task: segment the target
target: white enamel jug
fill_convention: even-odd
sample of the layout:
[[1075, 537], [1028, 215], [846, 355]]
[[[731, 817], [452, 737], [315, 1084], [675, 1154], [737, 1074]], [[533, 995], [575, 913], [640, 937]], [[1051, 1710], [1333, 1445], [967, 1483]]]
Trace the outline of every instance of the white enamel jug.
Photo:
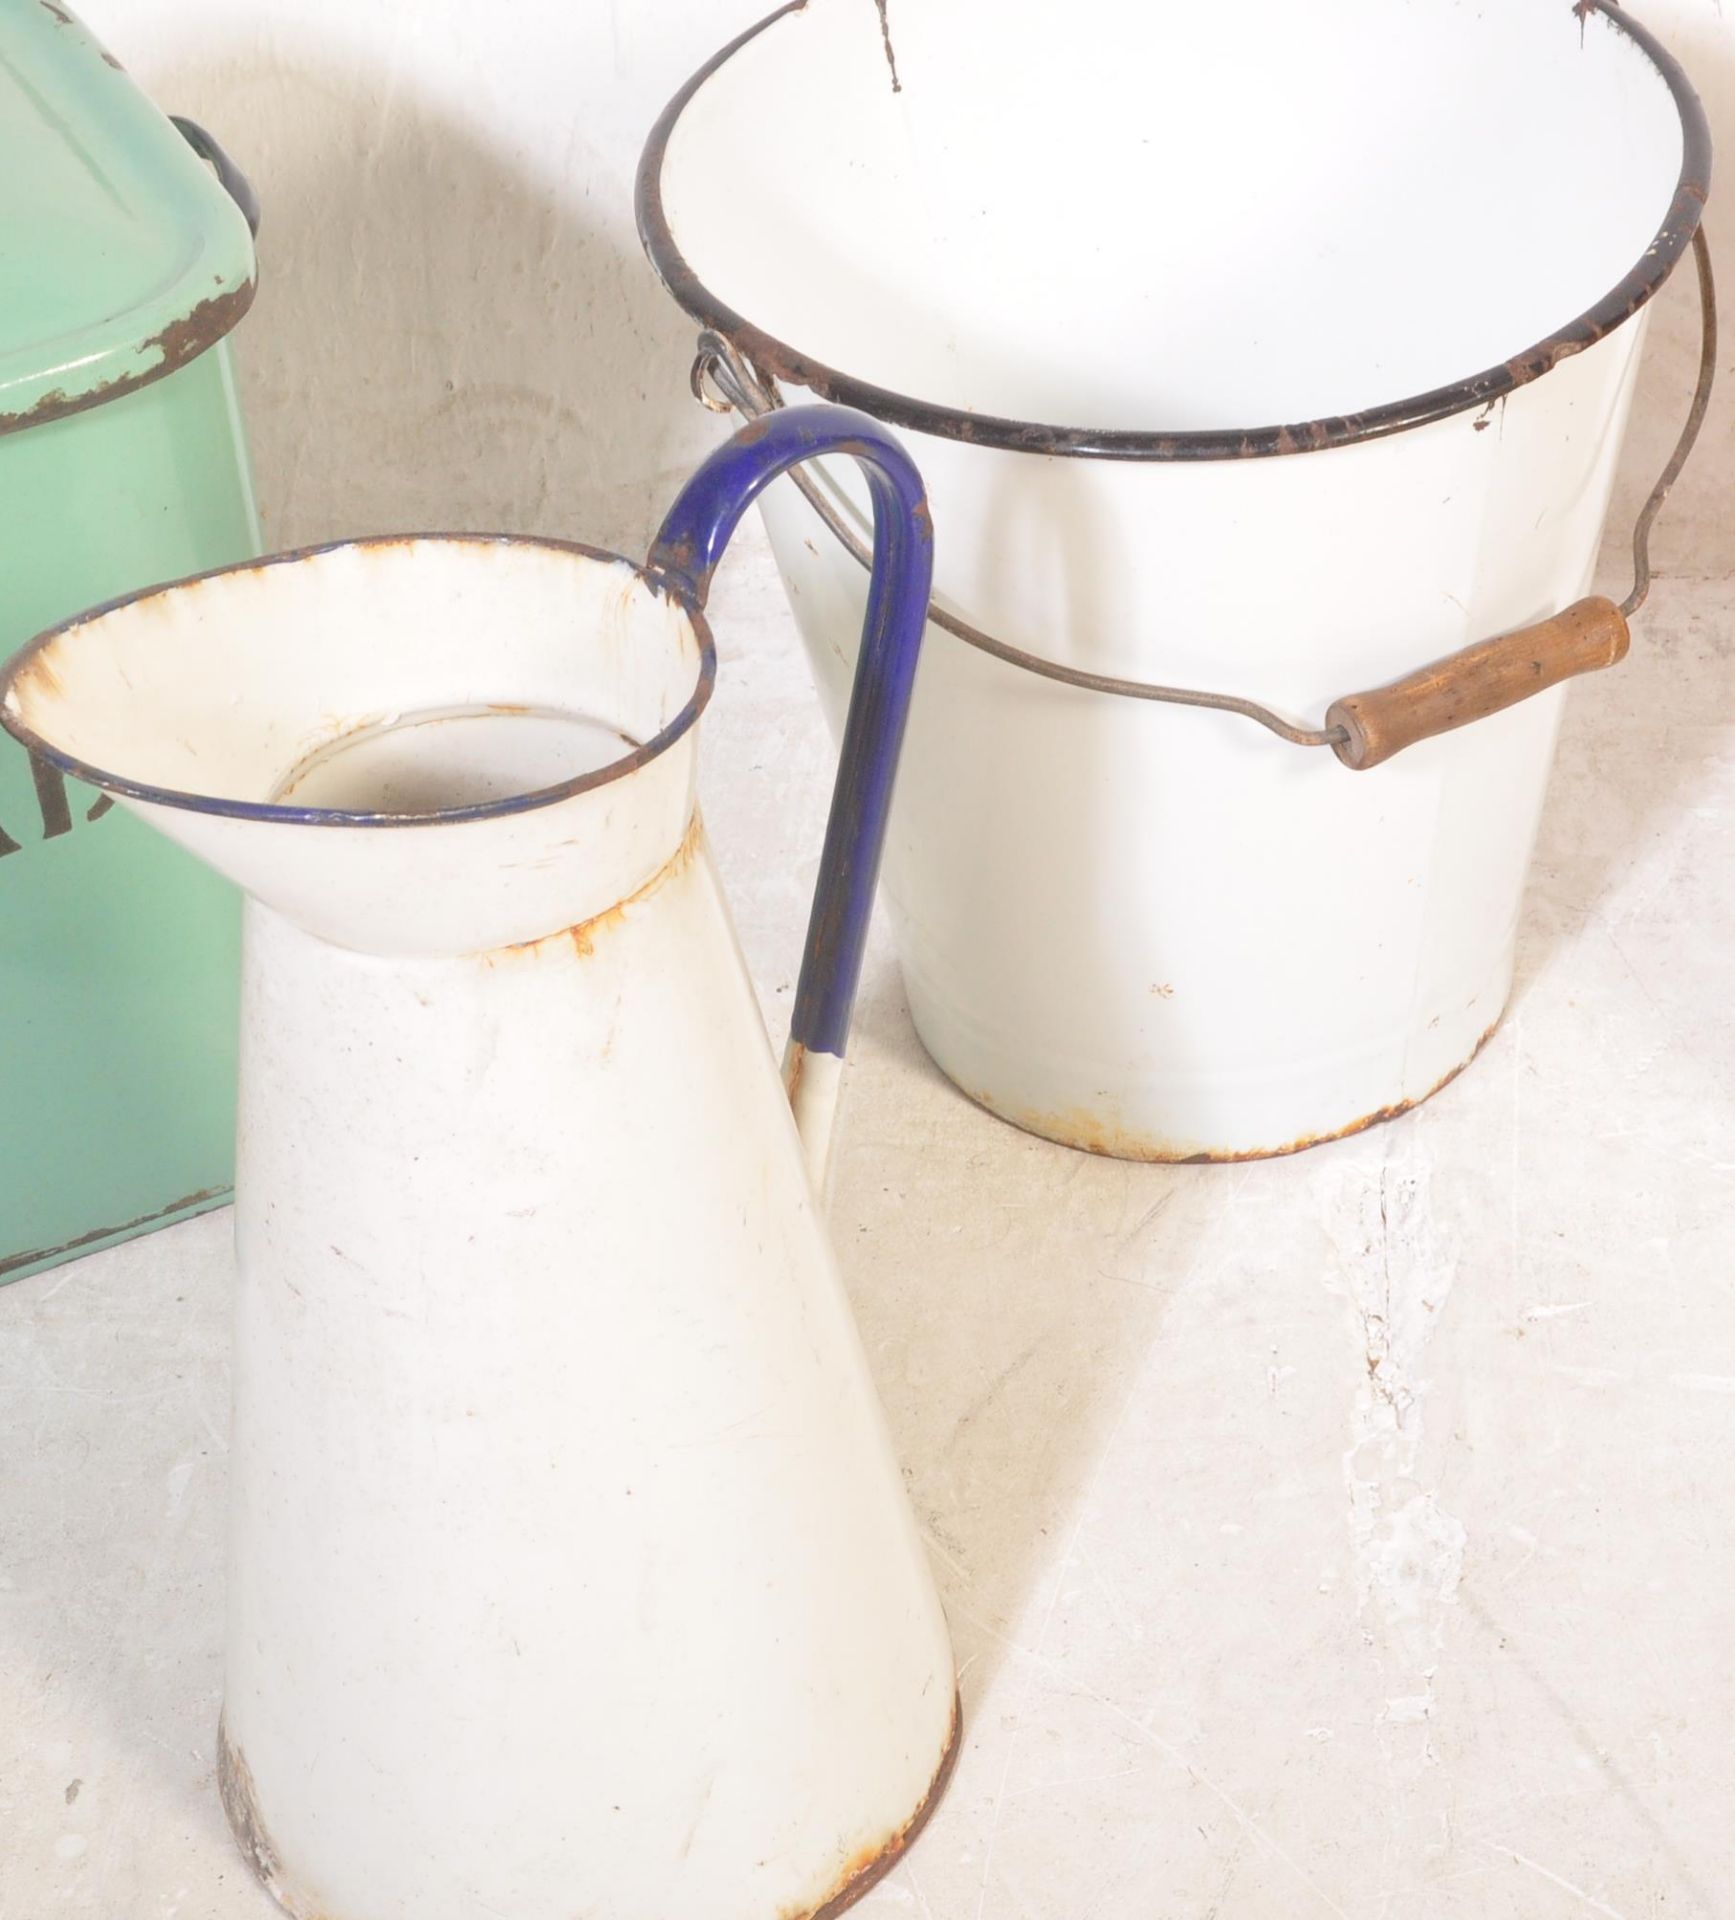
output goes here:
[[[935, 1799], [958, 1737], [947, 1632], [803, 1160], [822, 1161], [931, 571], [921, 484], [882, 428], [819, 406], [722, 448], [681, 496], [646, 566], [556, 541], [460, 537], [359, 541], [220, 572], [116, 604], [42, 636], [0, 676], [5, 725], [65, 772], [105, 788], [246, 890], [230, 1580], [222, 1789], [231, 1824], [259, 1877], [290, 1914], [361, 1920], [785, 1920], [847, 1905], [896, 1856]], [[773, 474], [818, 450], [856, 454], [878, 502], [880, 565], [791, 1035], [792, 1121], [695, 809], [696, 728], [716, 667], [701, 609], [715, 560], [743, 510]]]

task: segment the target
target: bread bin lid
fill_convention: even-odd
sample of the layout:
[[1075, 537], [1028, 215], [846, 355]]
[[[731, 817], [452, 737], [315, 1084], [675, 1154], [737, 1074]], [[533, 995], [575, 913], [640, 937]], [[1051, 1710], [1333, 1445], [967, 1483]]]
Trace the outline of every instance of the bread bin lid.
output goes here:
[[255, 255], [248, 219], [180, 130], [153, 104], [78, 20], [57, 0], [0, 0], [0, 435], [79, 411], [161, 377], [216, 344], [246, 312], [254, 293]]

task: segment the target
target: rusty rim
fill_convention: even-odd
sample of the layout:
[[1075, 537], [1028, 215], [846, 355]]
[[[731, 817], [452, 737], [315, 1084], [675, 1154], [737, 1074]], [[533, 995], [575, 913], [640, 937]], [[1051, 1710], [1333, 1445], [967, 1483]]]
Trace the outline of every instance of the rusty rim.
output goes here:
[[835, 1920], [862, 1898], [897, 1866], [933, 1816], [949, 1784], [960, 1753], [963, 1722], [961, 1695], [955, 1691], [949, 1732], [936, 1772], [920, 1804], [902, 1828], [868, 1860], [860, 1866], [809, 1916], [809, 1920]]
[[[713, 636], [700, 608], [658, 575], [620, 555], [573, 541], [508, 534], [418, 533], [326, 542], [212, 570], [115, 598], [45, 630], [0, 664], [0, 725], [29, 751], [72, 777], [110, 793], [162, 807], [239, 819], [307, 826], [396, 828], [445, 825], [506, 817], [545, 807], [624, 778], [660, 756], [696, 724], [714, 691], [717, 659]], [[700, 652], [694, 688], [682, 708], [656, 735], [618, 760], [558, 784], [470, 806], [415, 813], [314, 808], [196, 794], [132, 780], [80, 760], [43, 739], [25, 721], [16, 703], [17, 683], [41, 653], [62, 636], [132, 604], [171, 595], [213, 579], [253, 574], [343, 551], [423, 544], [524, 548], [556, 552], [626, 568], [650, 592], [675, 604], [692, 627]]]
[[931, 1062], [954, 1089], [978, 1108], [1035, 1139], [1128, 1165], [1235, 1165], [1290, 1157], [1354, 1137], [1407, 1116], [1445, 1090], [1476, 1061], [1498, 1031], [1505, 1016], [1505, 1008], [1482, 1033], [1468, 1054], [1423, 1092], [1375, 1110], [1337, 1128], [1271, 1146], [1242, 1149], [1205, 1149], [1183, 1152], [1121, 1139], [1112, 1145], [1106, 1131], [1093, 1138], [1065, 1132], [1058, 1116], [1016, 1111], [956, 1079], [921, 1042]]
[[[227, 1733], [225, 1716], [219, 1715], [217, 1773], [220, 1799], [233, 1839], [253, 1875], [269, 1895], [291, 1913], [300, 1911], [293, 1894], [286, 1889], [279, 1853], [259, 1814], [256, 1790], [246, 1760]], [[835, 1920], [862, 1898], [896, 1866], [930, 1820], [948, 1786], [960, 1752], [963, 1719], [961, 1697], [955, 1691], [949, 1731], [939, 1764], [923, 1799], [903, 1827], [815, 1909], [806, 1916], [806, 1920]]]
[[[257, 291], [256, 269], [232, 288], [201, 301], [141, 344], [159, 349], [160, 359], [145, 371], [120, 375], [91, 389], [70, 395], [58, 388], [46, 392], [22, 411], [0, 414], [0, 435], [66, 418], [114, 400], [166, 377], [221, 343], [250, 311]], [[246, 220], [252, 239], [257, 239], [261, 215], [259, 199], [249, 180], [215, 138], [199, 124], [182, 116], [170, 116], [171, 123], [198, 157], [212, 168], [217, 180]], [[52, 5], [48, 8], [65, 24], [71, 18]], [[113, 67], [119, 65], [104, 51], [101, 57]]]
[[1617, 284], [1595, 304], [1542, 341], [1492, 368], [1428, 392], [1351, 414], [1255, 428], [1176, 431], [1055, 426], [947, 407], [861, 381], [764, 332], [713, 294], [687, 262], [672, 232], [663, 199], [662, 180], [670, 139], [689, 101], [738, 51], [808, 0], [790, 0], [714, 54], [677, 92], [654, 125], [641, 156], [634, 195], [639, 236], [655, 271], [678, 304], [701, 325], [715, 330], [764, 374], [868, 413], [893, 426], [975, 445], [1038, 454], [1136, 461], [1209, 461], [1299, 454], [1383, 437], [1489, 404], [1601, 340], [1637, 313], [1668, 279], [1699, 227], [1710, 184], [1712, 144], [1703, 106], [1680, 65], [1644, 26], [1619, 10], [1617, 0], [1576, 0], [1580, 21], [1597, 14], [1638, 46], [1669, 88], [1681, 119], [1683, 163], [1670, 208], [1650, 245]]

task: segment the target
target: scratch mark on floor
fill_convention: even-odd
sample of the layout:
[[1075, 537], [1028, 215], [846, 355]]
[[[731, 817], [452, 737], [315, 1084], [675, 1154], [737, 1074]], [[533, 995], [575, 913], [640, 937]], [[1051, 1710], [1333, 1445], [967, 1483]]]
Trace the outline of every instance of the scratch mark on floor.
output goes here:
[[[1166, 1758], [1214, 1796], [1250, 1836], [1282, 1863], [1336, 1920], [1352, 1919], [1312, 1878], [1298, 1861], [1205, 1771], [1147, 1725], [1107, 1696], [1069, 1676], [1057, 1661], [1001, 1633], [981, 1619], [960, 1609], [957, 1616], [1009, 1652], [1026, 1660], [1073, 1697], [1088, 1700], [1131, 1731], [1151, 1749]], [[1010, 1750], [995, 1801], [994, 1822], [997, 1827], [1006, 1776], [1013, 1755]], [[990, 1865], [985, 1860], [983, 1882], [984, 1902]], [[1014, 1729], [1011, 1745], [1015, 1744], [1023, 1728]], [[979, 1903], [978, 1920], [984, 1910]]]
[[1514, 1862], [1523, 1866], [1581, 1901], [1586, 1907], [1610, 1920], [1625, 1920], [1625, 1916], [1557, 1873], [1503, 1843], [1481, 1840], [1481, 1844], [1493, 1851], [1509, 1856]]

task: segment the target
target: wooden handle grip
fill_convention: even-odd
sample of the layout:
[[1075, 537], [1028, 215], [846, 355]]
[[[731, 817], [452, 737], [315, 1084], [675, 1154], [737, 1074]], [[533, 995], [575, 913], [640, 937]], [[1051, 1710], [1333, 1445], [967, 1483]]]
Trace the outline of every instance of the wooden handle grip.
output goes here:
[[1347, 737], [1333, 748], [1342, 763], [1355, 770], [1369, 769], [1416, 742], [1481, 719], [1575, 675], [1612, 666], [1627, 655], [1630, 629], [1616, 604], [1594, 596], [1579, 601], [1547, 621], [1471, 645], [1385, 687], [1339, 699], [1327, 710], [1327, 727], [1342, 726]]

